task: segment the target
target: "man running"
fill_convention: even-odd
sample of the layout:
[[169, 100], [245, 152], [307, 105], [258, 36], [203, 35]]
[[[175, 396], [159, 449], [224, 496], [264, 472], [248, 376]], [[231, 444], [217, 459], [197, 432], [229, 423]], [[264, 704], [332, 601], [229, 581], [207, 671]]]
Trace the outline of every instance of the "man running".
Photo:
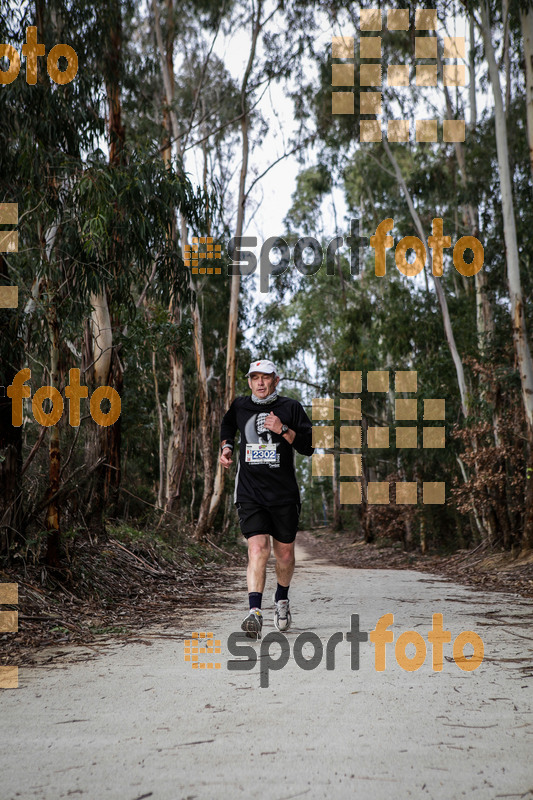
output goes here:
[[258, 360], [251, 364], [247, 376], [252, 395], [236, 398], [223, 418], [221, 426], [221, 463], [226, 469], [231, 465], [236, 431], [240, 430], [240, 453], [235, 484], [234, 501], [237, 506], [241, 530], [248, 542], [248, 557], [247, 580], [250, 610], [240, 627], [252, 638], [260, 639], [263, 621], [261, 608], [266, 576], [266, 567], [270, 554], [270, 535], [272, 535], [276, 564], [277, 586], [273, 599], [275, 606], [274, 622], [278, 630], [285, 631], [290, 627], [291, 619], [288, 592], [295, 565], [294, 546], [301, 505], [294, 465], [294, 450], [304, 455], [312, 455], [312, 424], [300, 403], [291, 398], [278, 395], [277, 388], [280, 379], [271, 360]]

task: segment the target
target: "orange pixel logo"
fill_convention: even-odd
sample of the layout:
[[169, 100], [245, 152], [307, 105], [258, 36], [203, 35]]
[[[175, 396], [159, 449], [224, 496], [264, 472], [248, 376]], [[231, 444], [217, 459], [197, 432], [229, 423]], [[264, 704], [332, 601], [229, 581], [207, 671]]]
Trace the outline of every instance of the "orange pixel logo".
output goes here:
[[[337, 418], [341, 423], [339, 432], [340, 454], [335, 453], [335, 424], [313, 425], [312, 434], [313, 447], [334, 452], [316, 453], [312, 456], [312, 477], [355, 478], [359, 480], [341, 480], [339, 485], [340, 503], [345, 505], [360, 504], [363, 498], [362, 489], [363, 466], [361, 453], [341, 452], [345, 450], [362, 450], [363, 441], [361, 397], [342, 397], [362, 393], [363, 375], [362, 371], [345, 371], [340, 373], [340, 398]], [[416, 398], [396, 397], [394, 401], [394, 416], [396, 422], [412, 424], [396, 426], [393, 430], [397, 449], [417, 449], [419, 439], [417, 422], [419, 405]], [[391, 447], [390, 426], [368, 426], [366, 430], [366, 446], [368, 450], [385, 449]], [[437, 426], [422, 426], [422, 449], [445, 448], [445, 424]], [[366, 380], [367, 393], [390, 393], [390, 378], [388, 370], [367, 371]], [[312, 398], [312, 421], [335, 421], [335, 407], [333, 398]], [[445, 503], [445, 482], [423, 481], [422, 486], [422, 503], [440, 505]], [[395, 372], [394, 389], [396, 393], [413, 394], [417, 392], [417, 373], [414, 369]], [[396, 482], [396, 505], [416, 505], [418, 501], [418, 490], [417, 481]], [[367, 487], [367, 504], [389, 504], [389, 482], [368, 480]], [[445, 399], [423, 399], [423, 421], [445, 421]]]
[[[18, 688], [18, 667], [9, 665], [7, 666], [0, 666], [0, 688], [5, 689], [14, 688]], [[18, 632], [18, 612], [15, 610], [2, 610], [0, 613], [0, 633]], [[18, 604], [18, 584], [14, 583], [0, 583], [0, 604], [5, 604], [14, 605]]]
[[[188, 267], [192, 267], [192, 274], [221, 274], [221, 267], [198, 267], [199, 260], [204, 259], [221, 259], [221, 244], [213, 245], [213, 237], [192, 237], [192, 246], [187, 243], [184, 246], [184, 264]], [[200, 245], [205, 245], [206, 250], [200, 250]]]
[[[360, 143], [382, 141], [382, 126], [379, 118], [382, 114], [382, 90], [384, 81], [382, 59], [382, 37], [375, 33], [383, 31], [383, 14], [380, 8], [360, 9], [360, 29], [359, 54], [361, 61], [359, 71], [359, 83], [363, 90], [359, 92], [360, 115], [376, 117], [373, 119], [360, 119]], [[438, 21], [436, 9], [416, 8], [414, 20], [415, 68], [414, 76], [416, 87], [433, 87], [438, 85], [438, 39], [436, 34]], [[333, 36], [332, 41], [332, 87], [355, 87], [355, 36]], [[443, 36], [442, 59], [451, 62], [442, 65], [442, 82], [444, 87], [464, 87], [466, 83], [466, 64], [457, 64], [458, 59], [465, 61], [465, 37], [453, 37]], [[332, 90], [332, 114], [355, 114], [355, 91]], [[415, 121], [415, 142], [438, 142], [438, 119], [417, 119]], [[392, 87], [410, 87], [410, 65], [405, 63], [387, 65], [387, 86]], [[388, 119], [386, 134], [389, 142], [410, 142], [410, 119]], [[444, 119], [441, 138], [445, 142], [465, 142], [465, 119]], [[387, 16], [387, 28], [389, 32], [410, 30], [410, 9], [388, 9]]]
[[[14, 230], [0, 231], [0, 253], [18, 253], [18, 232]], [[18, 286], [0, 286], [0, 308], [18, 308]], [[14, 225], [18, 224], [18, 203], [0, 203], [0, 225]]]
[[190, 640], [185, 640], [184, 647], [184, 660], [191, 662], [192, 669], [221, 669], [221, 662], [199, 661], [199, 655], [212, 655], [221, 653], [221, 641], [213, 639], [213, 632], [192, 632]]

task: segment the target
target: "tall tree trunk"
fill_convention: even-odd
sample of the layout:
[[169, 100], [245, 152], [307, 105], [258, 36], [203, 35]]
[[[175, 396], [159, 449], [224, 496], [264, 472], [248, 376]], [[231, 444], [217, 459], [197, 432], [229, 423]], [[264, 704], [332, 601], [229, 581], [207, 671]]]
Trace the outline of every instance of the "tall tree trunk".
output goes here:
[[342, 523], [340, 503], [339, 481], [338, 478], [337, 459], [333, 458], [333, 479], [332, 483], [333, 501], [332, 505], [333, 507], [333, 529], [337, 531], [342, 530]]
[[[187, 443], [187, 415], [185, 403], [185, 388], [183, 360], [174, 347], [170, 347], [169, 354], [170, 383], [168, 394], [167, 409], [171, 430], [169, 437], [167, 452], [167, 460], [165, 502], [165, 512], [176, 513], [180, 504], [180, 494], [182, 478], [184, 472]], [[173, 315], [177, 314], [178, 306], [174, 304]]]
[[528, 142], [530, 163], [532, 174], [533, 172], [533, 10], [530, 6], [526, 11], [522, 9], [520, 11], [520, 18], [523, 42], [525, 65], [526, 95], [526, 109]]
[[[255, 58], [257, 43], [262, 24], [262, 0], [258, 0], [257, 8], [252, 19], [252, 32], [248, 62], [241, 85], [241, 132], [242, 154], [237, 211], [235, 237], [241, 237], [243, 232], [246, 198], [246, 182], [248, 170], [249, 148], [249, 134], [248, 85]], [[232, 274], [228, 326], [225, 397], [225, 409], [229, 408], [235, 396], [236, 356], [236, 343], [238, 323], [240, 283], [240, 273]], [[213, 525], [223, 495], [225, 471], [217, 458], [217, 464], [214, 487], [209, 510], [209, 525]]]
[[504, 109], [506, 117], [509, 111], [511, 95], [511, 77], [510, 50], [510, 35], [509, 0], [503, 0], [502, 5], [502, 18], [504, 26], [503, 46], [502, 59], [502, 64], [505, 76], [505, 104]]
[[[107, 56], [109, 65], [106, 78], [106, 89], [108, 100], [109, 126], [109, 162], [113, 167], [122, 164], [125, 139], [125, 132], [121, 119], [121, 81], [122, 51], [122, 13], [120, 0], [114, 0], [113, 5], [114, 18], [110, 36], [110, 46]], [[100, 429], [103, 452], [107, 458], [104, 487], [104, 502], [114, 508], [117, 502], [121, 475], [121, 416], [114, 424]], [[123, 368], [116, 346], [112, 347], [111, 354], [111, 366], [108, 382], [121, 396], [123, 387]], [[115, 234], [114, 241], [114, 272], [116, 278], [120, 271], [118, 239]], [[118, 325], [118, 319], [111, 308], [111, 329]]]
[[[170, 379], [167, 406], [167, 412], [170, 424], [170, 432], [167, 451], [165, 496], [164, 507], [166, 512], [175, 514], [179, 510], [181, 485], [184, 472], [187, 443], [187, 415], [185, 403], [185, 383], [183, 359], [175, 346], [170, 346], [168, 350]], [[165, 57], [170, 88], [173, 95], [174, 79], [173, 59], [175, 38], [175, 25], [173, 0], [166, 0], [167, 12], [166, 45]], [[168, 168], [171, 164], [173, 129], [168, 101], [163, 103], [163, 123], [168, 134], [162, 152], [163, 159]], [[170, 320], [178, 327], [182, 321], [182, 311], [180, 297], [172, 292], [169, 307]], [[169, 234], [173, 242], [177, 242], [177, 227], [175, 221]]]
[[[100, 293], [91, 295], [92, 310], [91, 317], [86, 326], [86, 334], [84, 338], [83, 366], [86, 382], [93, 390], [98, 386], [109, 385], [112, 354], [112, 327], [105, 286]], [[103, 534], [103, 519], [106, 476], [107, 469], [103, 465], [95, 470], [93, 480], [89, 483], [86, 504], [86, 517], [89, 527]], [[85, 449], [87, 465], [95, 463], [102, 457], [108, 459], [106, 436], [106, 429], [102, 428], [91, 418], [87, 420], [89, 429]]]
[[158, 422], [159, 440], [159, 483], [157, 501], [157, 507], [162, 510], [164, 502], [165, 480], [165, 466], [164, 443], [164, 430], [163, 417], [159, 393], [156, 365], [156, 352], [154, 348], [152, 352], [152, 368], [154, 383], [154, 395]]
[[[22, 426], [13, 427], [12, 420], [11, 400], [3, 394], [0, 398], [0, 558], [9, 557], [11, 545], [16, 533], [21, 533], [23, 510], [21, 469], [22, 465]], [[0, 361], [0, 385], [7, 386], [11, 384], [18, 368], [22, 368], [22, 348], [18, 345], [9, 344], [10, 358], [5, 357], [8, 353], [3, 349]], [[15, 313], [5, 309], [2, 312], [2, 348], [7, 348], [9, 343], [18, 341], [12, 324]], [[7, 262], [0, 253], [0, 276], [8, 278]]]
[[[47, 541], [46, 564], [51, 567], [58, 567], [60, 563], [60, 512], [58, 500], [53, 497], [60, 489], [60, 445], [59, 422], [50, 427], [49, 458], [49, 493], [50, 501], [47, 507], [46, 518]], [[47, 292], [52, 304], [49, 310], [49, 322], [51, 346], [50, 373], [50, 385], [59, 391], [59, 329], [55, 299], [48, 284]]]
[[474, 129], [477, 125], [477, 109], [476, 86], [475, 53], [475, 29], [474, 20], [472, 14], [469, 14], [469, 41], [470, 45], [469, 52], [469, 91], [470, 117], [469, 128]]
[[[191, 313], [193, 322], [195, 357], [198, 385], [200, 436], [204, 473], [204, 490], [194, 537], [199, 540], [205, 537], [207, 530], [208, 514], [213, 485], [213, 457], [211, 443], [210, 416], [208, 398], [208, 388], [203, 339], [202, 322], [193, 280], [189, 271], [189, 282], [194, 294], [194, 298], [191, 304]], [[183, 149], [181, 136], [176, 116], [172, 107], [173, 99], [173, 85], [169, 71], [167, 57], [163, 43], [157, 0], [153, 0], [154, 21], [156, 37], [158, 48], [173, 139], [178, 162], [182, 162], [183, 156]], [[182, 254], [188, 238], [187, 224], [184, 214], [179, 211]]]
[[[103, 533], [103, 514], [105, 509], [112, 511], [117, 506], [121, 475], [121, 416], [112, 426], [103, 427], [90, 420], [91, 435], [88, 439], [90, 458], [93, 463], [104, 457], [103, 465], [97, 469], [90, 490], [87, 514], [95, 528]], [[103, 59], [103, 72], [107, 98], [108, 120], [109, 164], [116, 167], [122, 163], [125, 138], [125, 132], [121, 118], [122, 13], [120, 0], [113, 0], [106, 9], [109, 34], [104, 46]], [[118, 320], [109, 307], [107, 288], [104, 284], [98, 294], [91, 295], [93, 330], [94, 334], [90, 353], [84, 355], [88, 364], [95, 360], [93, 375], [96, 384], [112, 386], [121, 396], [123, 385], [123, 367], [116, 347], [112, 342], [112, 331]], [[121, 269], [118, 237], [114, 234], [111, 250], [111, 263], [116, 278]], [[101, 347], [101, 337], [105, 339], [106, 348]]]
[[481, 1], [481, 25], [485, 51], [494, 98], [494, 112], [496, 140], [506, 254], [507, 276], [511, 306], [512, 325], [515, 350], [521, 382], [522, 397], [528, 431], [528, 465], [526, 483], [526, 498], [525, 521], [522, 542], [523, 550], [533, 549], [533, 364], [527, 332], [520, 273], [518, 249], [511, 180], [506, 123], [499, 73], [492, 41], [489, 5], [486, 0]]

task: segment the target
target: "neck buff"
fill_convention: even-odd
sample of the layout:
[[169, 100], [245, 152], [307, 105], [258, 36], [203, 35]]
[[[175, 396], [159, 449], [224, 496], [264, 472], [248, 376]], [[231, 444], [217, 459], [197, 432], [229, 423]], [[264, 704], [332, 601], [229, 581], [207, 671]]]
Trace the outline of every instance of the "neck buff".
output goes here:
[[256, 396], [252, 393], [251, 398], [254, 403], [262, 405], [269, 404], [273, 402], [278, 397], [278, 393], [276, 389], [274, 392], [265, 398], [260, 398]]

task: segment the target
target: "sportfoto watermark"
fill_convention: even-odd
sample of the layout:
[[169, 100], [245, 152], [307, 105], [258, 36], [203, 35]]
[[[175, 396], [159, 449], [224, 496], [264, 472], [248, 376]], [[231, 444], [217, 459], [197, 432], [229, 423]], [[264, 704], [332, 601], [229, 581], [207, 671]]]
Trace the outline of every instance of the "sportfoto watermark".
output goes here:
[[[47, 427], [57, 425], [63, 414], [64, 402], [60, 392], [53, 386], [43, 386], [36, 391], [32, 399], [32, 409], [33, 415], [38, 424]], [[107, 427], [115, 423], [121, 414], [121, 397], [113, 387], [107, 386], [100, 386], [92, 394], [90, 400], [90, 415], [99, 426]], [[23, 399], [31, 397], [31, 388], [24, 383], [31, 379], [31, 371], [28, 367], [17, 372], [11, 384], [7, 388], [7, 396], [12, 399], [12, 425], [18, 427], [22, 425], [23, 419]], [[88, 387], [80, 384], [80, 370], [72, 367], [69, 371], [69, 383], [65, 388], [65, 395], [69, 400], [69, 424], [77, 428], [80, 424], [80, 399], [88, 397]], [[109, 400], [109, 411], [105, 412], [101, 411], [101, 402], [105, 399]], [[51, 400], [51, 407], [50, 411], [44, 411], [43, 404], [46, 399]]]
[[[352, 614], [350, 632], [335, 632], [328, 640], [325, 648], [326, 670], [335, 670], [335, 652], [337, 645], [345, 639], [350, 643], [351, 669], [358, 670], [360, 659], [360, 643], [370, 641], [374, 646], [374, 660], [375, 670], [381, 672], [386, 670], [386, 645], [393, 643], [394, 635], [389, 628], [394, 622], [393, 613], [387, 613], [380, 617], [373, 631], [369, 633], [359, 629], [359, 614]], [[289, 661], [291, 650], [289, 641], [283, 633], [274, 632], [267, 634], [260, 642], [260, 688], [269, 687], [269, 672], [282, 670]], [[403, 670], [411, 672], [418, 670], [425, 662], [427, 651], [426, 643], [422, 635], [412, 629], [400, 634], [395, 643], [394, 653], [397, 663]], [[473, 671], [479, 667], [484, 658], [484, 646], [481, 637], [473, 631], [462, 631], [453, 641], [453, 659], [461, 671]], [[294, 639], [292, 652], [294, 660], [300, 669], [311, 671], [320, 665], [324, 655], [324, 646], [318, 635], [312, 632], [303, 632]], [[234, 656], [246, 657], [245, 660], [227, 662], [228, 671], [250, 671], [255, 667], [258, 657], [255, 649], [251, 646], [245, 633], [235, 632], [228, 637], [228, 650]], [[443, 645], [451, 641], [451, 631], [443, 629], [443, 614], [435, 613], [432, 617], [432, 627], [427, 634], [427, 640], [432, 646], [432, 668], [434, 672], [442, 671], [444, 658]], [[304, 658], [303, 651], [304, 645], [312, 645], [314, 652], [310, 658]], [[272, 644], [280, 646], [281, 651], [276, 658], [270, 652]], [[469, 658], [464, 655], [465, 645], [471, 645], [474, 652]], [[415, 653], [412, 657], [407, 656], [406, 650], [409, 645], [414, 645]]]
[[[288, 269], [292, 256], [295, 266], [300, 273], [307, 276], [316, 274], [322, 268], [324, 255], [322, 245], [313, 237], [306, 236], [299, 239], [294, 247], [292, 255], [289, 245], [283, 237], [276, 236], [267, 238], [261, 246], [260, 257], [260, 292], [269, 292], [269, 277], [280, 275]], [[387, 218], [378, 225], [375, 235], [368, 237], [359, 232], [360, 224], [357, 219], [350, 220], [350, 236], [335, 236], [326, 247], [326, 273], [333, 276], [336, 271], [335, 258], [338, 250], [346, 244], [350, 252], [350, 274], [359, 276], [361, 265], [361, 253], [363, 241], [367, 242], [374, 251], [375, 275], [381, 277], [386, 276], [386, 250], [394, 246], [393, 237], [388, 235], [394, 225], [393, 218]], [[463, 236], [453, 246], [453, 263], [457, 271], [464, 276], [471, 277], [482, 269], [484, 262], [484, 247], [475, 236]], [[412, 277], [420, 273], [424, 268], [427, 256], [425, 245], [419, 237], [407, 236], [399, 241], [395, 249], [395, 262], [398, 269], [405, 276]], [[228, 275], [249, 275], [255, 272], [257, 265], [256, 254], [242, 248], [258, 246], [257, 236], [231, 238], [228, 244], [229, 265]], [[443, 251], [451, 247], [451, 237], [443, 234], [443, 218], [434, 218], [432, 222], [432, 233], [426, 241], [432, 252], [432, 274], [440, 278], [443, 273]], [[472, 250], [473, 258], [471, 262], [466, 262], [463, 257], [466, 250]], [[414, 250], [415, 257], [412, 263], [407, 260], [408, 250]], [[279, 259], [275, 264], [271, 260], [272, 251], [279, 252]], [[310, 256], [304, 262], [304, 250]]]

